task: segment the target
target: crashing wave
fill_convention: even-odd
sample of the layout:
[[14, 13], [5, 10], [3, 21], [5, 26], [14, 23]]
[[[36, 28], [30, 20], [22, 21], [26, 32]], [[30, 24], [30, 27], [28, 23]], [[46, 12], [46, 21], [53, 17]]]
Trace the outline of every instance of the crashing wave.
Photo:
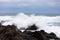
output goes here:
[[23, 13], [19, 13], [19, 14], [13, 17], [14, 16], [0, 16], [0, 21], [2, 21], [3, 19], [3, 21], [2, 25], [6, 25], [4, 26], [9, 25], [15, 24], [19, 30], [21, 28], [26, 28], [24, 29], [28, 28], [28, 26], [35, 24], [38, 28], [38, 30], [41, 30], [42, 29], [49, 33], [51, 32], [55, 32], [53, 33], [57, 34], [58, 37], [60, 37], [60, 30], [59, 32], [60, 28], [60, 24], [59, 26], [60, 22], [60, 16], [51, 16], [53, 17], [49, 16], [43, 16], [39, 15], [41, 16], [36, 15], [38, 16], [34, 15], [27, 15]]

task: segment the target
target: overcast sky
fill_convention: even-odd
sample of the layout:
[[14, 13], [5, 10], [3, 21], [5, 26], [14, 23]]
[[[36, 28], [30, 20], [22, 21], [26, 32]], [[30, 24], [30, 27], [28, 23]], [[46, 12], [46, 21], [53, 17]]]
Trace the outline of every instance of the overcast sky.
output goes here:
[[0, 14], [3, 13], [3, 14], [10, 13], [17, 13], [21, 12], [30, 13], [49, 13], [47, 14], [51, 13], [60, 14], [60, 0], [0, 0]]

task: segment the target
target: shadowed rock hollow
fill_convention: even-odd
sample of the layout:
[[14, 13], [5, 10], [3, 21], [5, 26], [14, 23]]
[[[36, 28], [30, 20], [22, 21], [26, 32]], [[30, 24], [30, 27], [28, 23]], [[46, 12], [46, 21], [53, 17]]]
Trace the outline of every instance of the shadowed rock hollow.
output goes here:
[[34, 25], [30, 26], [23, 32], [22, 32], [18, 29], [17, 29], [15, 25], [11, 25], [5, 26], [1, 25], [1, 22], [0, 25], [0, 40], [50, 40], [51, 39], [60, 40], [54, 33], [50, 33], [50, 34], [47, 33], [43, 30], [33, 32], [29, 31], [26, 30], [37, 30], [37, 27]]

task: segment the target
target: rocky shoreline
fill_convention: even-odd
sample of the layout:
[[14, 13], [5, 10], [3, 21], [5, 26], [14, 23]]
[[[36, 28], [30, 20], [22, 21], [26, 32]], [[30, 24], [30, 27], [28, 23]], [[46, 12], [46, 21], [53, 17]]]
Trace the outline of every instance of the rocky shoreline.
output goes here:
[[[28, 28], [23, 32], [22, 32], [18, 29], [17, 28], [15, 25], [12, 25], [4, 26], [0, 24], [0, 40], [60, 40], [60, 38], [57, 37], [55, 33], [48, 33], [43, 30], [33, 32], [29, 31], [26, 30], [36, 30], [38, 28], [34, 25], [33, 25]], [[52, 29], [52, 31], [53, 31], [53, 30]]]

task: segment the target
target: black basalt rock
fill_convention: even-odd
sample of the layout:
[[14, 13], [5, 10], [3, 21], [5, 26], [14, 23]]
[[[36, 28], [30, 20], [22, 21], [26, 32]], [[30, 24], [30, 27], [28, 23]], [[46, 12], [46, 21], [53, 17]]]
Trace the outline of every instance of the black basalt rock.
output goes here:
[[[33, 32], [29, 31], [26, 30], [34, 30], [32, 31], [37, 30], [37, 26], [33, 25], [28, 27], [24, 32], [22, 32], [18, 29], [16, 29], [18, 28], [14, 25], [3, 26], [1, 23], [0, 26], [0, 40], [50, 40], [51, 39], [60, 40], [60, 38], [57, 37], [55, 33], [48, 33], [43, 30]], [[53, 30], [52, 29], [52, 31], [53, 31]]]
[[33, 25], [28, 27], [26, 30], [37, 30], [38, 29], [36, 25], [34, 23]]

